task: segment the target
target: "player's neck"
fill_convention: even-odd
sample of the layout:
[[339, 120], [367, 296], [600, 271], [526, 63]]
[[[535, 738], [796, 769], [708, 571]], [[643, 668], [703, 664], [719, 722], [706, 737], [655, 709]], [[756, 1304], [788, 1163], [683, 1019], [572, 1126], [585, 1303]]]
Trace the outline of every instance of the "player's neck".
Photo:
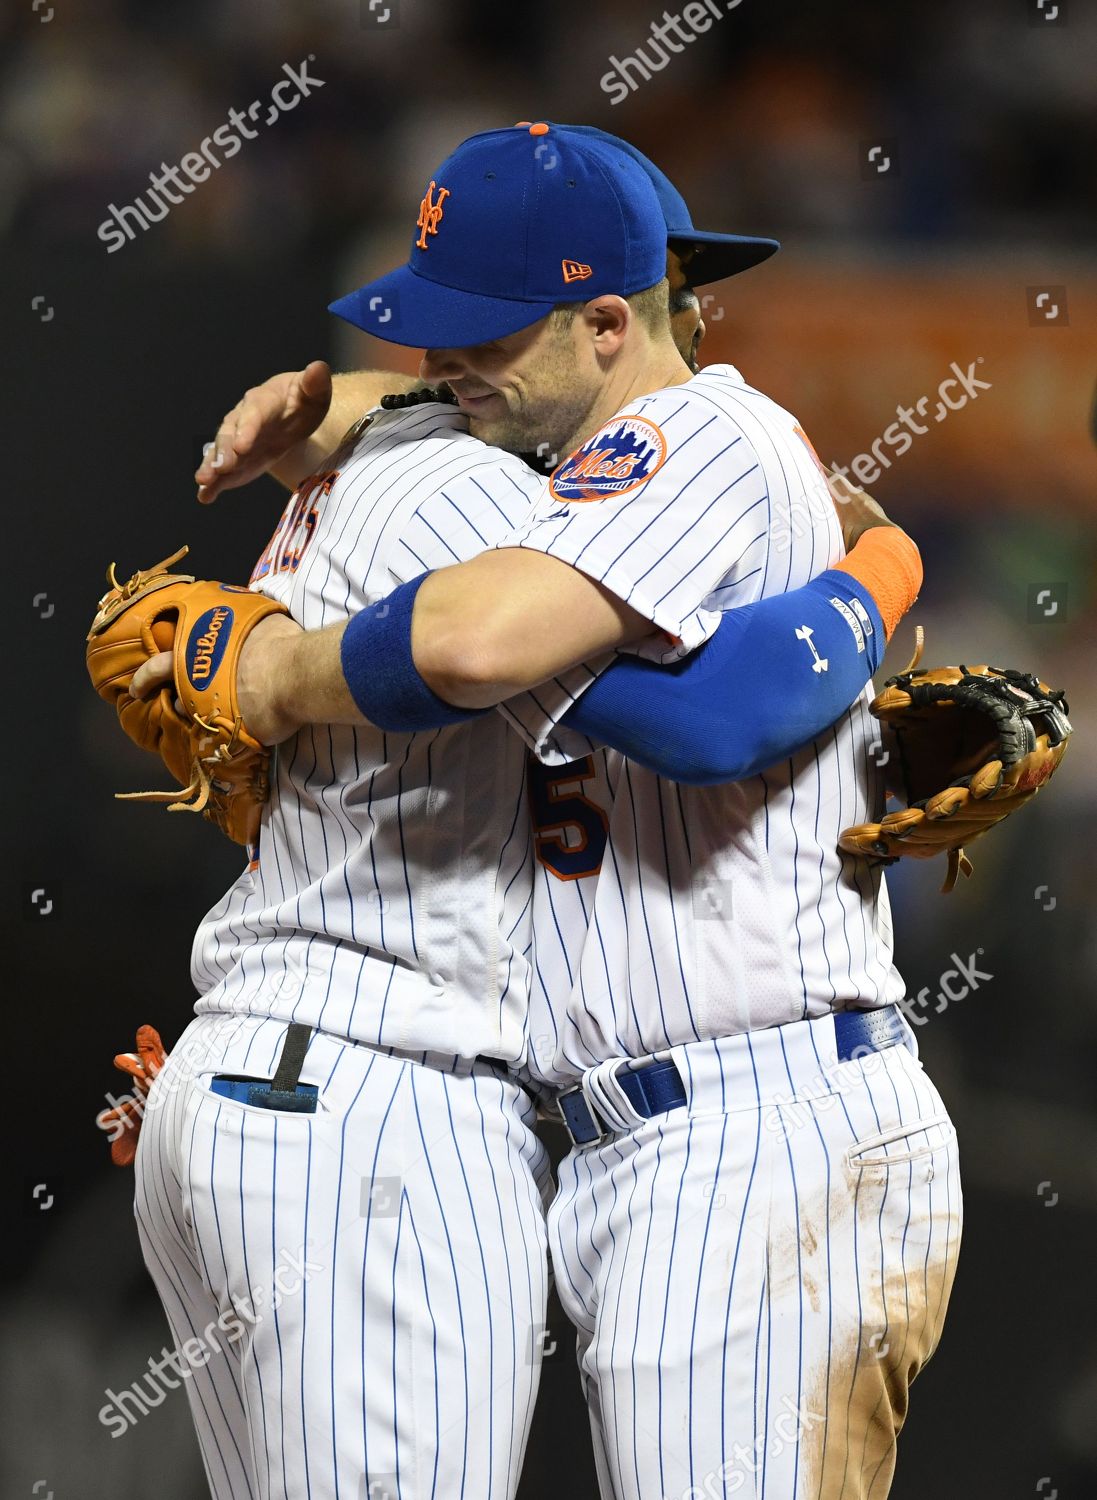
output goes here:
[[665, 387], [686, 382], [694, 377], [674, 345], [661, 342], [647, 345], [635, 361], [624, 363], [613, 371], [593, 402], [582, 424], [563, 446], [562, 451], [572, 451], [581, 445], [618, 412], [640, 398]]

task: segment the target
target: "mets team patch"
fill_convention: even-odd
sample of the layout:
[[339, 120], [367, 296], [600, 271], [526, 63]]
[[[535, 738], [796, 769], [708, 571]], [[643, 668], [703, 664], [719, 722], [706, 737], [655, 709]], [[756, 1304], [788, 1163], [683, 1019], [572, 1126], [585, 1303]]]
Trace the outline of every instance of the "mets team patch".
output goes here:
[[642, 417], [615, 417], [557, 467], [550, 478], [550, 493], [559, 500], [581, 502], [626, 494], [652, 478], [668, 456], [666, 439], [658, 426]]

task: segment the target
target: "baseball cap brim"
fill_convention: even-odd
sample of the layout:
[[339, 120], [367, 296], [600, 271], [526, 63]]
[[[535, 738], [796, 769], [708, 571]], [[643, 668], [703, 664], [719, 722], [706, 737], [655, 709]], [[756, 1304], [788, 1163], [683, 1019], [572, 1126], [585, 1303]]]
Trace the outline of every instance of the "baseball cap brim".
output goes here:
[[387, 342], [417, 348], [469, 348], [532, 326], [552, 312], [551, 306], [542, 301], [528, 301], [493, 297], [445, 286], [419, 275], [406, 264], [331, 303], [328, 310], [351, 324]]
[[677, 230], [668, 227], [668, 245], [672, 248], [698, 247], [698, 253], [690, 261], [686, 272], [691, 285], [703, 285], [735, 275], [765, 261], [780, 249], [779, 242], [772, 239], [702, 231], [692, 228]]

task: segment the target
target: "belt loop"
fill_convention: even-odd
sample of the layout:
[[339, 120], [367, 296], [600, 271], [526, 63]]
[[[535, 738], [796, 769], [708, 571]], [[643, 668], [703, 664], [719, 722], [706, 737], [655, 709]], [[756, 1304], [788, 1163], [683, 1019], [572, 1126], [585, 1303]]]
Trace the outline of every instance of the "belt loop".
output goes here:
[[915, 1059], [919, 1060], [920, 1055], [917, 1035], [903, 1011], [902, 1006], [896, 1007], [900, 1022], [906, 1034], [905, 1044]]
[[269, 1085], [257, 1084], [249, 1090], [247, 1102], [255, 1106], [276, 1110], [312, 1113], [316, 1111], [316, 1096], [310, 1091], [303, 1094], [299, 1089], [299, 1080], [308, 1046], [313, 1033], [311, 1027], [300, 1023], [290, 1023], [287, 1028], [276, 1073]]
[[295, 1090], [300, 1078], [307, 1050], [312, 1034], [312, 1028], [300, 1023], [290, 1023], [287, 1028], [277, 1069], [271, 1084], [272, 1091], [291, 1093]]
[[610, 1059], [599, 1064], [585, 1073], [581, 1085], [585, 1099], [595, 1116], [615, 1130], [630, 1130], [645, 1122], [646, 1117], [639, 1113], [621, 1087], [618, 1075], [622, 1067], [621, 1059]]

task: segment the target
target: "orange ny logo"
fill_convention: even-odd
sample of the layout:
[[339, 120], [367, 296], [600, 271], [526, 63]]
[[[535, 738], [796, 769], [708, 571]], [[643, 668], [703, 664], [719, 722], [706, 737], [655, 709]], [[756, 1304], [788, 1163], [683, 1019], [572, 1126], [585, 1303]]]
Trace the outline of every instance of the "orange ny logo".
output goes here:
[[428, 248], [427, 235], [437, 235], [438, 226], [443, 216], [443, 202], [450, 194], [450, 190], [444, 188], [440, 189], [436, 200], [432, 197], [437, 187], [436, 182], [432, 179], [420, 206], [417, 225], [421, 232], [416, 243], [418, 247], [424, 250]]

